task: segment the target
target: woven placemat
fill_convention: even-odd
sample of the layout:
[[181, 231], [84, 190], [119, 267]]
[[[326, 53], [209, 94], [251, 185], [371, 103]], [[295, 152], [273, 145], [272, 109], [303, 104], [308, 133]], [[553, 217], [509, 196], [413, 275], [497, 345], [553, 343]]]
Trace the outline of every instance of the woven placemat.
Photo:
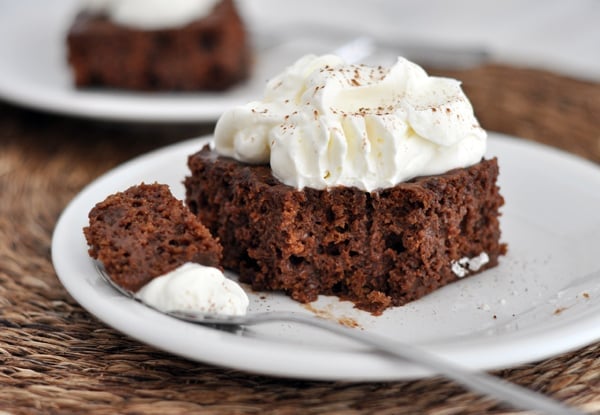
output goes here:
[[[95, 122], [48, 115], [0, 104], [0, 383], [0, 413], [130, 413], [166, 414], [199, 412], [209, 414], [437, 414], [508, 414], [513, 412], [488, 399], [479, 397], [444, 379], [426, 379], [414, 381], [357, 383], [298, 381], [243, 373], [185, 360], [144, 345], [111, 329], [83, 310], [65, 291], [56, 277], [50, 258], [51, 235], [58, 216], [67, 203], [86, 184], [103, 172], [131, 157], [182, 139], [210, 132], [213, 126], [201, 125], [151, 127]], [[494, 65], [445, 74], [461, 79], [484, 127], [557, 146], [600, 163], [600, 85], [570, 79], [545, 72]], [[589, 412], [600, 412], [600, 342], [551, 359], [496, 372], [498, 376], [552, 396]]]

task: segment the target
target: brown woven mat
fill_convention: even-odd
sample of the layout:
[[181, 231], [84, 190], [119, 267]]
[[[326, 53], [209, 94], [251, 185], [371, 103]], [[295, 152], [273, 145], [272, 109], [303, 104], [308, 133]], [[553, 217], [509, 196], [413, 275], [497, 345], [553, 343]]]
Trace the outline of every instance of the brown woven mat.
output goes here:
[[[443, 379], [427, 379], [409, 382], [371, 383], [315, 382], [278, 379], [242, 373], [184, 360], [134, 341], [102, 324], [76, 304], [59, 283], [50, 261], [50, 240], [55, 221], [66, 204], [85, 184], [115, 165], [136, 155], [181, 139], [209, 132], [212, 126], [145, 127], [94, 122], [47, 115], [0, 104], [0, 360], [0, 409], [10, 413], [136, 413], [277, 414], [490, 414], [513, 413], [491, 401], [478, 397]], [[600, 85], [577, 81], [543, 72], [496, 65], [448, 74], [462, 79], [482, 123], [488, 129], [505, 132], [555, 145], [600, 163]], [[503, 378], [542, 392], [591, 412], [600, 412], [600, 342], [552, 359], [497, 372]]]

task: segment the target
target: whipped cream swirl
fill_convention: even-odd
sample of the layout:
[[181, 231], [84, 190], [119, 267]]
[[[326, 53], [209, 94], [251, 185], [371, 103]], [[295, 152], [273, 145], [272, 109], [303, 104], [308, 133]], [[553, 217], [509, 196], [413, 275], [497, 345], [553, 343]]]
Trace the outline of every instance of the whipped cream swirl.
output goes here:
[[226, 111], [219, 119], [215, 131], [215, 148], [218, 153], [248, 163], [261, 164], [270, 163], [274, 176], [284, 183], [297, 188], [325, 189], [336, 186], [353, 186], [365, 191], [391, 187], [418, 176], [444, 173], [454, 168], [465, 167], [479, 162], [485, 153], [487, 136], [475, 117], [470, 103], [457, 80], [430, 76], [420, 66], [400, 57], [391, 68], [347, 64], [339, 57], [332, 55], [317, 56], [307, 55], [268, 82], [262, 99]]
[[214, 9], [219, 0], [83, 0], [83, 8], [87, 11], [106, 14], [111, 21], [125, 26], [148, 30], [172, 28], [183, 26], [207, 15]]
[[246, 313], [249, 303], [248, 297], [244, 291], [236, 282], [225, 277], [219, 269], [194, 263], [186, 263], [171, 272], [153, 279], [139, 290], [135, 295], [143, 302], [150, 305], [163, 312], [174, 311], [196, 311], [208, 313], [231, 315], [242, 315]]

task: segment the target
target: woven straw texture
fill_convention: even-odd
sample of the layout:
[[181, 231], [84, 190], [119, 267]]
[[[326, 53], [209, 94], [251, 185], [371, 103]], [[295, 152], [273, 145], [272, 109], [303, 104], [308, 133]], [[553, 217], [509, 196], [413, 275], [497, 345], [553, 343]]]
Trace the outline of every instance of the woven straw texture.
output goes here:
[[[440, 415], [463, 414], [516, 414], [491, 400], [479, 397], [444, 379], [372, 383], [318, 382], [277, 379], [224, 369], [185, 360], [146, 346], [111, 329], [83, 310], [63, 289], [52, 267], [50, 256], [51, 235], [58, 216], [67, 203], [82, 187], [102, 173], [131, 157], [185, 138], [210, 132], [213, 126], [201, 125], [153, 127], [95, 122], [43, 114], [0, 103], [0, 386], [0, 413], [88, 413], [166, 414], [187, 413], [220, 414], [421, 414]], [[589, 83], [535, 70], [494, 65], [443, 74], [461, 79], [484, 127], [556, 146], [600, 163], [600, 84]], [[551, 359], [496, 372], [498, 376], [547, 394], [590, 413], [600, 413], [600, 342]]]

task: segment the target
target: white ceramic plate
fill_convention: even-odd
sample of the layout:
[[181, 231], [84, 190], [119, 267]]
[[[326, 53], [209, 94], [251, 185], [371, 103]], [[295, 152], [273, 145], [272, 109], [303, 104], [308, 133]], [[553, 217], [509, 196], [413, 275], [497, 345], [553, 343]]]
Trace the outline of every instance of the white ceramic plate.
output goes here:
[[[520, 139], [491, 133], [488, 155], [498, 155], [501, 168], [500, 184], [506, 200], [502, 218], [503, 240], [509, 243], [509, 252], [497, 268], [447, 286], [418, 301], [387, 311], [379, 317], [374, 317], [332, 297], [321, 297], [309, 307], [303, 306], [278, 293], [251, 293], [250, 311], [273, 310], [295, 310], [308, 313], [317, 311], [337, 320], [353, 321], [366, 333], [373, 332], [406, 342], [421, 345], [434, 353], [470, 368], [489, 369], [508, 367], [549, 357], [590, 343], [600, 338], [600, 277], [598, 255], [600, 240], [600, 168], [574, 156]], [[52, 244], [52, 257], [57, 274], [68, 291], [86, 309], [112, 327], [145, 343], [190, 359], [262, 374], [311, 379], [375, 380], [402, 379], [424, 376], [427, 372], [409, 363], [390, 361], [346, 340], [311, 329], [287, 323], [251, 327], [240, 335], [194, 325], [164, 316], [118, 294], [101, 279], [86, 252], [87, 248], [82, 232], [90, 209], [107, 195], [143, 181], [168, 183], [177, 197], [184, 197], [182, 181], [187, 172], [186, 158], [210, 139], [204, 138], [180, 143], [135, 159], [109, 172], [85, 188], [65, 209], [56, 227]]]
[[12, 1], [0, 0], [0, 98], [24, 106], [47, 111], [91, 118], [130, 121], [159, 122], [207, 122], [216, 120], [224, 110], [234, 105], [245, 103], [261, 95], [267, 80], [305, 53], [320, 53], [334, 48], [336, 43], [319, 42], [315, 39], [304, 41], [288, 41], [273, 36], [269, 39], [253, 39], [256, 44], [255, 63], [252, 75], [249, 80], [224, 92], [212, 93], [140, 93], [109, 90], [78, 90], [73, 87], [71, 71], [66, 61], [66, 49], [65, 42], [67, 31], [78, 9], [78, 0], [55, 0], [49, 1], [27, 0]]

